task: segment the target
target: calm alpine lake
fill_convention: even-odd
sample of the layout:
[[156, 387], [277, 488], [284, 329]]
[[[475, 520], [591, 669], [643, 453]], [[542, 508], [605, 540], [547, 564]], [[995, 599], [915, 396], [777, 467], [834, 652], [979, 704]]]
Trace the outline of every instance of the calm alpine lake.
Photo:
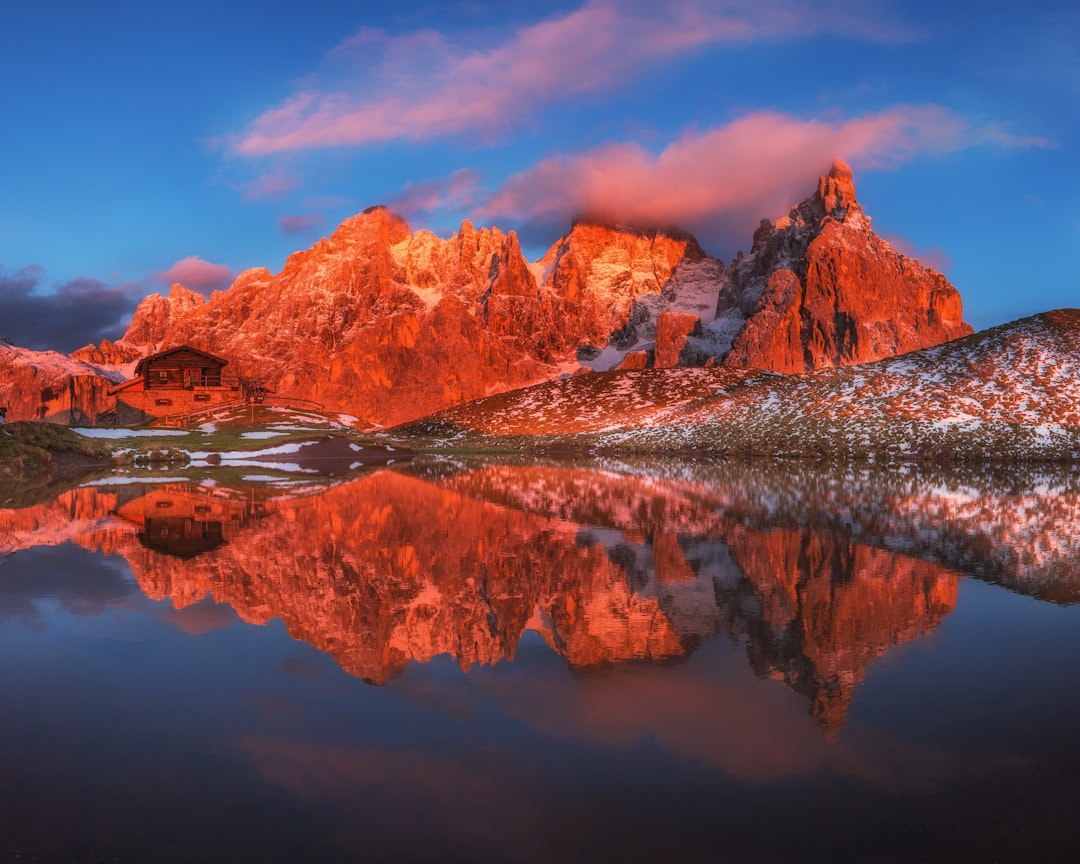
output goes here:
[[107, 477], [33, 500], [0, 502], [0, 862], [604, 862], [973, 861], [1070, 860], [1080, 849], [1080, 474], [1069, 467], [972, 472], [914, 467], [886, 471], [789, 465], [460, 461], [423, 457], [407, 465], [302, 483], [213, 473]]

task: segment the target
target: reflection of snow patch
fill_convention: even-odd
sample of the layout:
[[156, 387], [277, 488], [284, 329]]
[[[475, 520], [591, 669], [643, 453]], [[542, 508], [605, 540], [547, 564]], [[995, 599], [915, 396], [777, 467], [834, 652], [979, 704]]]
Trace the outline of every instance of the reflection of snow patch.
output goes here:
[[85, 437], [97, 439], [119, 439], [131, 437], [155, 437], [184, 436], [189, 434], [189, 430], [143, 429], [137, 429], [93, 427], [95, 428], [72, 428], [73, 431]]
[[113, 475], [84, 483], [81, 487], [110, 486], [117, 486], [135, 484], [158, 484], [166, 482], [188, 482], [188, 478], [184, 477], [162, 477], [158, 476], [152, 477], [134, 477], [119, 475]]

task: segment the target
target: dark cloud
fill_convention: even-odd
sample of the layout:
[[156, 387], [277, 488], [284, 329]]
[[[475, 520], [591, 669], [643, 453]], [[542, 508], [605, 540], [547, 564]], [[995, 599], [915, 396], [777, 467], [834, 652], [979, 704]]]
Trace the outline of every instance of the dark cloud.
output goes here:
[[98, 343], [104, 338], [116, 339], [122, 336], [139, 299], [133, 285], [110, 285], [90, 278], [79, 278], [51, 288], [44, 285], [44, 271], [39, 266], [31, 266], [9, 273], [0, 265], [0, 334], [18, 346], [38, 350], [55, 350], [69, 352], [91, 342]]

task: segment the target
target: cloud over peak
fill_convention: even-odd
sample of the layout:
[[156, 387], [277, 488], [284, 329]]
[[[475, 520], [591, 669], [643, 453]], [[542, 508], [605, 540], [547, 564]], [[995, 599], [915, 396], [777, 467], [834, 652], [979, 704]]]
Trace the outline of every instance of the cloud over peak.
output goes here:
[[946, 108], [935, 105], [900, 106], [850, 119], [802, 119], [775, 112], [756, 112], [714, 129], [687, 132], [656, 154], [632, 143], [615, 143], [570, 156], [553, 156], [507, 179], [479, 208], [478, 219], [512, 219], [524, 224], [559, 224], [581, 215], [622, 222], [681, 227], [694, 231], [703, 240], [717, 242], [734, 230], [740, 238], [763, 216], [776, 217], [811, 191], [807, 184], [826, 170], [834, 158], [843, 157], [858, 168], [892, 168], [920, 154], [944, 153], [982, 144], [1012, 147], [1046, 146], [1041, 139], [1012, 136], [995, 126], [977, 126]]
[[150, 279], [164, 285], [179, 283], [191, 290], [199, 292], [207, 296], [213, 291], [227, 289], [233, 280], [234, 275], [230, 267], [223, 264], [213, 264], [195, 256], [189, 256], [176, 262], [170, 267], [153, 275]]

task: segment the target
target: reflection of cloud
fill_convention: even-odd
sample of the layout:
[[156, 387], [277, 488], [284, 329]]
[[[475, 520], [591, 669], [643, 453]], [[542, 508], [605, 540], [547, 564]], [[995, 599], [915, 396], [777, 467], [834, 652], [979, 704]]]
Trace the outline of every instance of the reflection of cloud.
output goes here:
[[867, 10], [866, 4], [838, 0], [814, 5], [784, 0], [765, 0], [752, 4], [682, 0], [662, 5], [592, 0], [575, 10], [517, 29], [490, 47], [490, 35], [456, 43], [431, 30], [393, 36], [366, 28], [336, 48], [328, 58], [326, 68], [280, 104], [263, 112], [232, 144], [234, 151], [249, 156], [327, 147], [352, 146], [396, 139], [426, 140], [451, 135], [488, 134], [509, 129], [544, 106], [581, 95], [614, 90], [662, 65], [710, 47], [802, 39], [825, 34], [884, 41], [908, 38], [911, 32], [903, 25]]
[[[312, 742], [253, 737], [239, 742], [265, 778], [301, 797], [322, 802], [348, 802], [355, 813], [350, 823], [368, 859], [439, 860], [459, 847], [492, 849], [491, 860], [554, 861], [555, 844], [550, 837], [552, 800], [531, 777], [519, 772], [508, 776], [505, 765], [488, 750], [470, 752], [464, 741], [449, 755], [415, 747], [400, 750], [335, 746]], [[366, 814], [377, 818], [357, 819], [355, 814]]]
[[478, 210], [483, 220], [504, 217], [528, 224], [563, 224], [578, 214], [612, 221], [688, 228], [708, 240], [736, 229], [742, 241], [763, 215], [777, 217], [811, 190], [813, 182], [839, 155], [861, 167], [887, 169], [920, 154], [949, 152], [980, 144], [1013, 147], [1044, 146], [1040, 139], [1012, 136], [993, 126], [976, 126], [948, 109], [937, 105], [898, 106], [851, 120], [807, 120], [770, 112], [757, 112], [706, 132], [687, 132], [656, 155], [634, 144], [611, 144], [578, 155], [551, 157], [508, 179]]
[[223, 603], [216, 603], [209, 597], [198, 603], [181, 608], [175, 608], [169, 604], [156, 607], [156, 617], [163, 621], [172, 625], [178, 630], [188, 635], [197, 636], [219, 629], [228, 628], [238, 621], [238, 617], [230, 605]]
[[42, 617], [42, 603], [55, 602], [72, 615], [98, 616], [108, 609], [125, 605], [132, 598], [142, 597], [140, 591], [115, 560], [91, 553], [71, 544], [65, 543], [54, 547], [38, 547], [18, 552], [4, 559], [0, 572], [0, 621], [16, 620], [25, 625], [35, 626]]
[[43, 290], [43, 268], [32, 265], [9, 274], [0, 265], [0, 336], [5, 336], [20, 346], [37, 350], [56, 349], [70, 351], [91, 342], [99, 342], [104, 338], [118, 338], [123, 334], [126, 322], [137, 304], [136, 289], [130, 285], [110, 285], [90, 278], [78, 278], [50, 290]]
[[196, 291], [208, 296], [213, 290], [223, 290], [229, 287], [233, 278], [233, 273], [227, 265], [210, 263], [196, 256], [190, 256], [176, 262], [169, 268], [154, 274], [153, 279], [167, 285], [178, 283], [191, 290]]
[[508, 713], [544, 734], [588, 740], [594, 744], [623, 749], [651, 740], [681, 759], [701, 762], [750, 780], [765, 781], [791, 774], [803, 774], [831, 767], [845, 773], [859, 773], [845, 751], [833, 749], [806, 711], [804, 699], [778, 683], [754, 678], [739, 650], [730, 647], [717, 664], [706, 665], [700, 657], [685, 665], [650, 668], [619, 667], [590, 676], [583, 686], [570, 686], [561, 672], [541, 677], [538, 673], [528, 678], [504, 676], [490, 682], [491, 693]]

